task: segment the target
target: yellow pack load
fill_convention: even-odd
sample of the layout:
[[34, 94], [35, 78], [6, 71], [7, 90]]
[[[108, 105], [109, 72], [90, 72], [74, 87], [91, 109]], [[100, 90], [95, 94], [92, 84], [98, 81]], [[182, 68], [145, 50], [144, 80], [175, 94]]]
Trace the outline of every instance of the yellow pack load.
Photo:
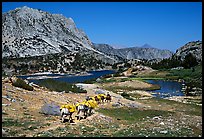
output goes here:
[[79, 102], [75, 105], [76, 107], [80, 105], [83, 105], [87, 102], [85, 101], [81, 102]]
[[93, 105], [94, 103], [95, 107], [98, 107], [98, 103], [94, 100], [93, 101]]
[[80, 105], [82, 103], [78, 103], [75, 105], [76, 107]]
[[100, 97], [104, 96], [102, 97], [106, 98], [106, 95], [104, 94], [99, 94]]
[[93, 100], [89, 100], [88, 102], [90, 107], [94, 108], [97, 107], [97, 102]]
[[76, 109], [75, 105], [70, 105], [68, 106], [69, 108], [70, 113], [71, 112], [75, 112], [76, 110]]
[[87, 101], [86, 100], [82, 102], [79, 104], [86, 105], [87, 103]]
[[61, 109], [66, 108], [66, 106], [65, 105], [61, 105], [60, 108]]
[[[102, 99], [97, 96], [95, 96], [93, 98], [92, 96], [90, 100], [96, 101], [96, 100], [95, 97], [96, 97], [100, 100]], [[96, 102], [96, 103], [97, 103], [98, 102]]]
[[60, 109], [65, 108], [66, 108], [70, 111], [68, 112], [75, 112], [76, 110], [76, 109], [75, 105], [71, 104], [64, 104], [66, 105], [61, 105]]
[[90, 100], [95, 100], [95, 98], [94, 97], [90, 97]]
[[101, 100], [101, 98], [98, 94], [97, 97], [99, 100], [100, 102]]

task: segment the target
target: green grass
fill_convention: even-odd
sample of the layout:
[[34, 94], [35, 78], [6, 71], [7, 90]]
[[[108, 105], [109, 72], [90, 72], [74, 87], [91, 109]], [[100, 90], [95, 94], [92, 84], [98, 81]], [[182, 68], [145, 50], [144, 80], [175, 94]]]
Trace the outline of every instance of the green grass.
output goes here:
[[22, 114], [26, 115], [30, 115], [30, 113], [25, 112]]
[[49, 123], [47, 123], [43, 126], [50, 126], [52, 124]]
[[116, 93], [118, 93], [116, 92], [120, 90], [133, 91], [137, 89], [133, 87], [121, 86], [109, 86], [107, 87], [103, 87], [107, 90], [112, 91]]
[[[202, 106], [200, 106], [193, 104], [186, 104], [186, 106], [185, 104], [183, 108], [186, 110], [184, 112], [189, 115], [203, 116], [202, 115]], [[182, 106], [178, 107], [181, 108], [181, 107]]]
[[[28, 121], [30, 120], [26, 121], [27, 120], [23, 121], [16, 119], [8, 118], [4, 118], [4, 120], [2, 122], [2, 127], [16, 127], [17, 129], [30, 130], [37, 129], [40, 124], [38, 121]], [[31, 126], [29, 129], [28, 127], [31, 125]]]
[[177, 112], [182, 112], [186, 114], [191, 115], [202, 116], [202, 106], [197, 105], [193, 104], [186, 104], [181, 102], [177, 102], [172, 100], [157, 98], [151, 98], [147, 100], [139, 100], [139, 99], [136, 101], [141, 102], [145, 104], [152, 105], [159, 105], [163, 106], [163, 108], [169, 109], [174, 108], [174, 111]]
[[16, 130], [14, 131], [10, 131], [9, 134], [11, 137], [17, 136], [19, 132]]
[[82, 123], [78, 125], [73, 127], [72, 125], [67, 125], [66, 127], [62, 128], [57, 128], [56, 130], [50, 131], [53, 135], [61, 137], [103, 137], [110, 136], [107, 133], [107, 131], [112, 132], [110, 133], [117, 131], [117, 130], [120, 126], [119, 127], [118, 123], [110, 123], [96, 122], [92, 123], [93, 124], [87, 125], [84, 123]]
[[9, 114], [3, 111], [2, 114], [3, 115], [7, 115]]
[[117, 80], [113, 78], [100, 78], [100, 81], [97, 83], [104, 83], [117, 82]]
[[169, 74], [167, 74], [166, 78], [169, 79], [173, 79], [171, 78], [178, 79], [184, 79], [185, 81], [186, 82], [190, 84], [190, 85], [194, 85], [200, 87], [202, 87], [202, 79], [201, 81], [202, 73], [202, 65], [197, 65], [199, 66], [196, 66], [194, 71], [191, 69], [187, 69], [173, 70], [169, 70]]
[[[152, 87], [144, 88], [129, 87], [127, 86], [114, 86], [104, 87], [104, 89], [115, 92], [115, 93], [120, 90], [131, 91], [138, 90], [151, 91], [160, 89], [160, 86], [155, 84], [153, 84]], [[127, 78], [117, 79], [111, 78], [107, 80], [108, 79], [102, 79], [101, 83], [105, 83], [116, 82], [122, 82], [136, 80], [144, 82], [146, 82], [145, 80], [151, 79], [152, 80], [160, 80], [165, 78], [153, 78], [143, 77], [145, 78], [141, 77], [137, 78], [133, 77], [135, 78]]]
[[159, 70], [155, 71], [151, 71], [153, 72], [143, 74], [137, 75], [137, 77], [146, 78], [152, 78], [150, 79], [157, 78], [164, 78], [167, 76], [165, 75], [169, 73], [169, 72], [165, 70]]
[[21, 124], [23, 123], [19, 121], [11, 118], [6, 118], [8, 119], [4, 119], [2, 122], [2, 127], [6, 127], [15, 126], [19, 127], [24, 126]]
[[163, 115], [161, 116], [166, 116], [172, 112], [157, 110], [141, 110], [133, 108], [113, 108], [111, 109], [100, 109], [99, 112], [109, 116], [113, 117], [117, 119], [125, 120], [131, 122], [137, 122], [143, 120], [143, 118], [146, 118], [147, 116], [151, 118], [155, 116], [158, 116]]
[[165, 80], [165, 78], [157, 77], [136, 77], [134, 78], [129, 78], [132, 80], [137, 80], [141, 81], [150, 80]]
[[31, 130], [38, 129], [38, 126], [34, 125], [35, 126], [31, 126], [30, 128], [28, 128], [27, 127], [23, 129], [26, 130]]
[[59, 92], [66, 91], [64, 92], [69, 93], [69, 91], [76, 93], [87, 93], [87, 91], [76, 86], [76, 85], [64, 82], [58, 81], [51, 79], [46, 79], [42, 81], [39, 83], [39, 85], [47, 88], [53, 91], [57, 91]]
[[[137, 99], [142, 97], [146, 97], [146, 95], [143, 95], [135, 93], [132, 93], [128, 95], [130, 95], [130, 96]], [[148, 97], [148, 96], [147, 95], [147, 97]]]
[[84, 82], [84, 83], [89, 84], [91, 84], [96, 83], [96, 79], [90, 79], [85, 81]]
[[147, 80], [160, 79], [164, 80], [168, 79], [173, 80], [184, 79], [186, 83], [190, 83], [188, 84], [193, 85], [201, 88], [202, 86], [202, 80], [200, 79], [202, 76], [202, 63], [201, 65], [197, 65], [194, 69], [196, 70], [191, 69], [187, 69], [171, 70], [169, 69], [154, 71], [148, 74], [139, 75], [138, 74], [136, 78], [131, 78], [134, 80]]
[[[123, 130], [120, 130], [118, 131], [113, 134], [114, 137], [186, 137], [184, 136], [189, 137], [195, 136], [196, 138], [196, 135], [193, 135], [192, 131], [187, 128], [182, 128], [177, 131], [172, 131], [172, 130], [167, 128], [163, 130], [165, 130], [168, 132], [165, 134], [159, 132], [161, 131], [154, 131], [148, 127], [147, 126], [144, 130], [140, 129], [136, 128], [138, 127], [129, 127], [131, 128], [127, 128]], [[201, 134], [200, 132], [197, 133]]]
[[171, 72], [166, 76], [178, 76], [183, 78], [190, 77], [200, 77], [202, 74], [202, 66], [196, 66], [194, 71], [191, 69], [187, 69], [173, 70], [168, 71]]
[[134, 100], [134, 99], [130, 97], [130, 95], [125, 92], [124, 92], [120, 95], [127, 99], [135, 101]]
[[[54, 137], [53, 133], [49, 131], [44, 131], [46, 132], [42, 132], [37, 135], [37, 137]], [[34, 137], [36, 137], [35, 135]]]
[[26, 83], [23, 79], [17, 78], [16, 82], [12, 83], [12, 85], [18, 87], [31, 91], [33, 91], [33, 87]]
[[[166, 126], [159, 125], [158, 121], [152, 120], [151, 119], [156, 116], [161, 116], [163, 120], [167, 120], [169, 117], [173, 116], [173, 118], [177, 118], [174, 116], [178, 116], [177, 113], [167, 111], [159, 110], [146, 110], [124, 107], [126, 108], [109, 108], [111, 109], [104, 108], [98, 109], [97, 112], [99, 112], [107, 116], [113, 117], [113, 121], [109, 123], [109, 122], [100, 121], [100, 119], [98, 122], [90, 121], [89, 120], [90, 124], [82, 123], [74, 126], [69, 124], [62, 128], [60, 127], [54, 130], [53, 130], [46, 132], [36, 133], [38, 134], [37, 136], [45, 137], [49, 137], [53, 136], [58, 137], [111, 137], [129, 137], [127, 136], [134, 137], [146, 137], [144, 136], [153, 137], [182, 137], [186, 136], [188, 137], [197, 136], [201, 134], [202, 132], [199, 128], [193, 127], [193, 131], [187, 127], [182, 127], [179, 125], [174, 125], [173, 129]], [[168, 131], [168, 132], [164, 134], [160, 133], [160, 131], [164, 131], [164, 130]], [[153, 130], [153, 127], [159, 127], [159, 130]], [[164, 103], [171, 104], [171, 101], [164, 101]], [[178, 130], [174, 129], [178, 128]]]

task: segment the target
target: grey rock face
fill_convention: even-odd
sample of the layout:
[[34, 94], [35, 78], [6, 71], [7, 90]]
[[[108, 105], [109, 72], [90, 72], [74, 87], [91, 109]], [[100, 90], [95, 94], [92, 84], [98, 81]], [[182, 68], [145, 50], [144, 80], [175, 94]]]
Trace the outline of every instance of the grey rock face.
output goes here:
[[15, 8], [17, 9], [2, 14], [2, 57], [15, 57], [36, 56], [48, 54], [59, 53], [63, 51], [77, 51], [80, 49], [88, 49], [92, 50], [92, 44], [87, 35], [81, 30], [77, 28], [73, 20], [74, 19], [64, 17], [64, 16], [57, 14], [52, 14], [37, 9], [33, 9], [25, 6], [21, 8]]
[[182, 61], [186, 58], [184, 57], [190, 53], [194, 56], [195, 56], [198, 62], [201, 62], [202, 60], [202, 41], [193, 41], [188, 43], [176, 50], [175, 56], [176, 56], [180, 57]]
[[56, 115], [60, 116], [60, 106], [58, 106], [54, 104], [50, 103], [52, 104], [45, 103], [41, 108], [40, 113], [42, 113], [46, 115]]

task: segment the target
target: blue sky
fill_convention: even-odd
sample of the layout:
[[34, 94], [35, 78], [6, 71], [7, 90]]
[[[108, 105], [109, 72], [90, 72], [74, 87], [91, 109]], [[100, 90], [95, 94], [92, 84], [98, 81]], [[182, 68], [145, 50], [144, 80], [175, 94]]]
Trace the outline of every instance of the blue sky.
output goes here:
[[71, 17], [75, 22], [77, 27], [84, 30], [87, 35], [92, 42], [97, 43], [104, 43], [113, 45], [116, 47], [126, 47], [141, 46], [147, 43], [153, 47], [161, 49], [167, 49], [175, 52], [177, 49], [190, 41], [202, 40], [202, 2], [2, 2], [2, 11], [3, 13], [14, 9], [18, 7], [26, 6], [43, 10], [52, 13], [58, 14], [62, 14], [66, 17]]

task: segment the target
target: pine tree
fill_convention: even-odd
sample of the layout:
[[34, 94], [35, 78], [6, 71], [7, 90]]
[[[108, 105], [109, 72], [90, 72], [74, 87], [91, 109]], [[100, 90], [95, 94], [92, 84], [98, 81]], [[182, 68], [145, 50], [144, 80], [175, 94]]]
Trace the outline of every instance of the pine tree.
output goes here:
[[184, 68], [190, 68], [195, 66], [199, 64], [198, 63], [195, 57], [196, 56], [192, 56], [194, 55], [190, 53], [187, 55], [186, 55], [184, 60], [182, 64]]

